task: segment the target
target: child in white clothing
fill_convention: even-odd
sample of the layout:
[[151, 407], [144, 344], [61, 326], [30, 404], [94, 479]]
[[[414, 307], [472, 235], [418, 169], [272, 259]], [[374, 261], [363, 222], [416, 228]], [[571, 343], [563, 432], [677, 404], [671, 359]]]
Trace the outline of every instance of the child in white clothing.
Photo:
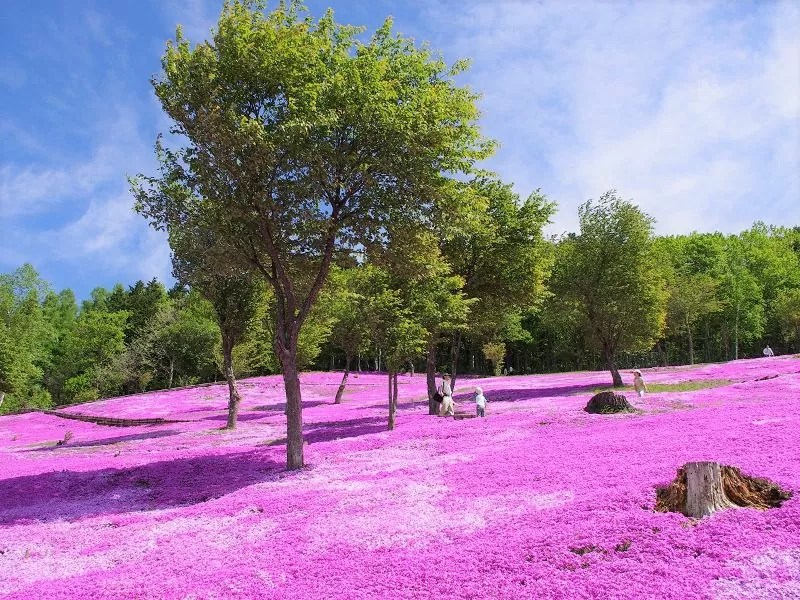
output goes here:
[[647, 387], [644, 381], [640, 370], [633, 370], [634, 378], [634, 388], [640, 398], [644, 396], [645, 392], [647, 391]]
[[477, 417], [485, 417], [485, 413], [486, 399], [482, 392], [482, 390], [480, 387], [476, 387], [475, 392], [475, 397], [477, 413]]

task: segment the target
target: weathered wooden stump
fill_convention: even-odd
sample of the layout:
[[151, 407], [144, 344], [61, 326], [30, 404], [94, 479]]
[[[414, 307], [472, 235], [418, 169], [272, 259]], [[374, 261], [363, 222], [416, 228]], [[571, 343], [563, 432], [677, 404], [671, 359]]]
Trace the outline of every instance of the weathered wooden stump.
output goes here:
[[791, 492], [785, 491], [767, 479], [750, 477], [741, 473], [738, 468], [713, 462], [691, 462], [678, 469], [675, 480], [668, 485], [657, 489], [657, 497], [656, 510], [662, 512], [680, 512], [688, 517], [701, 518], [727, 508], [750, 507], [764, 510], [781, 506], [782, 502], [791, 497]]
[[592, 397], [584, 409], [587, 412], [597, 414], [606, 414], [624, 412], [632, 412], [634, 409], [627, 400], [625, 396], [621, 394], [616, 394], [611, 391], [605, 391], [597, 394]]

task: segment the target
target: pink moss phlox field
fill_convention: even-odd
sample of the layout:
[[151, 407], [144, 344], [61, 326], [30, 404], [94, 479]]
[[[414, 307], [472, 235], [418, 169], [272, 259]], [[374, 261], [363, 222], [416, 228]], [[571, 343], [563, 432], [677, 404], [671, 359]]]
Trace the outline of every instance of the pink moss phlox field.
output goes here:
[[[725, 378], [732, 384], [703, 390], [627, 396], [639, 411], [621, 415], [589, 415], [582, 410], [594, 389], [609, 383], [608, 373], [575, 373], [458, 380], [456, 394], [457, 411], [473, 413], [472, 389], [479, 384], [488, 398], [487, 417], [457, 420], [427, 416], [424, 376], [400, 376], [400, 405], [395, 432], [386, 432], [386, 376], [375, 374], [352, 375], [342, 405], [332, 405], [340, 373], [302, 374], [307, 469], [285, 472], [283, 389], [279, 376], [241, 381], [243, 400], [238, 430], [224, 433], [227, 390], [218, 385], [116, 398], [69, 408], [70, 412], [124, 418], [161, 417], [182, 422], [120, 429], [35, 413], [0, 417], [0, 598], [139, 598], [192, 599], [233, 598], [588, 598], [761, 599], [800, 598], [800, 360], [784, 357], [643, 371], [648, 384]], [[745, 473], [768, 478], [796, 494], [781, 507], [766, 512], [736, 508], [696, 522], [675, 513], [654, 513], [655, 486], [669, 482], [683, 463], [695, 460], [714, 460], [740, 467]]]

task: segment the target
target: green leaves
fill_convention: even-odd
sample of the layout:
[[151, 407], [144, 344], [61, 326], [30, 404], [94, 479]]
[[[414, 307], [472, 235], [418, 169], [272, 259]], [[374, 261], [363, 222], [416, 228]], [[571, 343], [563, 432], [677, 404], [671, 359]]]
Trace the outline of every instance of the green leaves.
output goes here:
[[667, 297], [661, 273], [656, 263], [652, 245], [652, 219], [631, 203], [620, 199], [613, 190], [603, 195], [599, 201], [589, 201], [579, 208], [580, 234], [566, 237], [559, 242], [551, 286], [553, 294], [552, 303], [553, 309], [580, 321], [590, 341], [612, 361], [618, 351], [648, 350], [661, 333], [664, 323]]
[[784, 339], [791, 342], [800, 342], [800, 288], [797, 289], [787, 290], [781, 292], [776, 300], [774, 310], [778, 320]]

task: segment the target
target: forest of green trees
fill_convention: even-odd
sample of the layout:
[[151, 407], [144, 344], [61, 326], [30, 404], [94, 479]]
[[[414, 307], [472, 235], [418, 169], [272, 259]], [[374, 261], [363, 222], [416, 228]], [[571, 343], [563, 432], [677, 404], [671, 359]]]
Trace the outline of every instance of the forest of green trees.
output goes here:
[[[778, 353], [800, 352], [800, 229], [773, 228], [760, 224], [738, 235], [696, 234], [651, 238], [638, 266], [612, 256], [619, 281], [597, 278], [600, 260], [591, 256], [585, 273], [573, 254], [576, 234], [549, 241], [541, 240], [542, 212], [550, 211], [539, 196], [523, 203], [501, 186], [485, 222], [476, 227], [481, 236], [453, 240], [452, 256], [475, 259], [471, 265], [457, 265], [461, 274], [433, 277], [435, 289], [392, 289], [383, 268], [358, 265], [337, 269], [301, 336], [300, 361], [303, 369], [343, 369], [348, 361], [354, 370], [386, 370], [386, 345], [381, 338], [403, 303], [410, 307], [407, 321], [441, 326], [432, 345], [435, 370], [485, 374], [508, 366], [516, 373], [605, 368], [602, 345], [587, 331], [592, 325], [574, 315], [578, 295], [595, 293], [602, 304], [613, 304], [614, 294], [622, 306], [637, 269], [654, 287], [657, 299], [641, 314], [624, 305], [625, 318], [656, 320], [656, 332], [640, 345], [623, 344], [617, 357], [617, 367], [685, 364], [758, 356], [766, 343]], [[224, 376], [220, 326], [213, 305], [196, 291], [177, 284], [169, 291], [157, 280], [97, 289], [79, 305], [71, 289], [56, 291], [28, 264], [0, 277], [0, 390], [6, 394], [0, 412], [63, 405], [104, 397], [219, 380]], [[248, 323], [233, 353], [233, 369], [238, 377], [280, 372], [272, 345], [274, 303], [267, 287], [258, 290]], [[427, 347], [419, 344], [400, 368], [425, 372]], [[430, 306], [437, 293], [451, 297], [442, 312]], [[610, 232], [603, 232], [611, 246], [629, 252]], [[528, 253], [528, 279], [519, 271]], [[523, 302], [505, 303], [504, 299], [523, 296]], [[523, 278], [529, 290], [514, 289]]]

